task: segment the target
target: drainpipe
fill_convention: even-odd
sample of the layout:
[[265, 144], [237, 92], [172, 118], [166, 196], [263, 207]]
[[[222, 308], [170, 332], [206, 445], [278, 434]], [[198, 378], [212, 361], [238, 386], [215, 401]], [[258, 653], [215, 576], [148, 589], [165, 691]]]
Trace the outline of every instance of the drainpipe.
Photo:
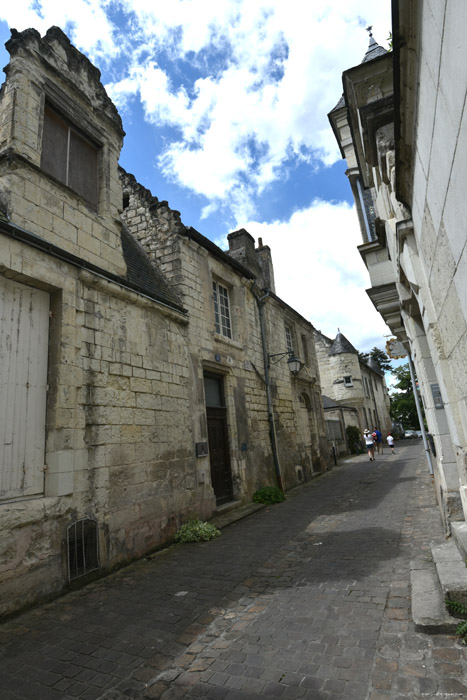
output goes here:
[[424, 423], [416, 384], [414, 367], [410, 351], [407, 353], [408, 361], [411, 379], [419, 423], [422, 434], [423, 443], [430, 472], [433, 477], [433, 468], [430, 450], [428, 445]]
[[269, 427], [269, 432], [276, 478], [279, 488], [284, 491], [277, 448], [276, 436], [273, 410], [270, 386], [269, 369], [269, 359], [267, 349], [266, 333], [264, 317], [264, 310], [265, 300], [269, 295], [269, 290], [260, 298], [251, 286], [251, 291], [257, 303], [258, 307], [260, 322], [260, 326], [263, 354], [264, 374], [266, 389]]

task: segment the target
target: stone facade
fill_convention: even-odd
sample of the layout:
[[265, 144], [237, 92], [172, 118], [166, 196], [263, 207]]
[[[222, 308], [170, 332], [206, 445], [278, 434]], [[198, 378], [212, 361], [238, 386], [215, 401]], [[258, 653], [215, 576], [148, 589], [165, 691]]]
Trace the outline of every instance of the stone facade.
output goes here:
[[462, 28], [467, 20], [465, 4], [411, 0], [406, 3], [394, 3], [393, 52], [388, 54], [371, 39], [370, 48], [375, 58], [343, 73], [344, 98], [330, 114], [331, 123], [349, 168], [348, 173], [357, 203], [363, 239], [360, 251], [370, 273], [371, 285], [368, 294], [394, 334], [411, 354], [418, 378], [429, 431], [433, 439], [432, 452], [436, 489], [447, 532], [452, 521], [464, 520], [467, 513], [467, 373], [464, 365], [467, 352], [467, 288], [465, 195], [461, 184], [466, 178], [467, 149], [464, 102], [467, 90], [466, 49]]
[[[324, 396], [328, 397], [342, 406], [354, 408], [357, 414], [357, 421], [352, 413], [348, 412], [343, 420], [344, 428], [348, 425], [357, 425], [362, 435], [365, 428], [373, 429], [376, 425], [385, 436], [391, 429], [391, 420], [389, 414], [389, 397], [384, 375], [376, 364], [371, 360], [367, 363], [360, 360], [358, 352], [340, 331], [334, 340], [330, 339], [319, 331], [315, 331], [315, 344], [320, 372], [322, 392]], [[325, 413], [328, 421], [329, 408]]]
[[[14, 34], [6, 46], [12, 56], [0, 94], [0, 302], [3, 308], [0, 341], [2, 381], [7, 387], [0, 398], [0, 416], [5, 429], [1, 445], [0, 520], [0, 616], [51, 597], [170, 542], [181, 523], [196, 516], [208, 520], [217, 509], [248, 503], [257, 487], [279, 482], [286, 490], [327, 469], [328, 461], [318, 368], [311, 324], [275, 295], [271, 253], [243, 230], [230, 235], [232, 256], [192, 229], [184, 226], [178, 214], [139, 185], [134, 178], [117, 167], [123, 133], [120, 118], [100, 83], [99, 72], [73, 47], [61, 31], [53, 27], [42, 39], [34, 29]], [[295, 376], [288, 367], [289, 342], [303, 363]]]

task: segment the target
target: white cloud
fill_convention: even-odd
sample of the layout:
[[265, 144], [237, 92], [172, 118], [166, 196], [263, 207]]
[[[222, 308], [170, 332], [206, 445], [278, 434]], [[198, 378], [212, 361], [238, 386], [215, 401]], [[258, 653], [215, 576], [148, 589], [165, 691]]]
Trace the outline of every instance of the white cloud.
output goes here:
[[317, 200], [308, 208], [295, 212], [288, 221], [277, 221], [269, 224], [252, 221], [244, 226], [256, 240], [261, 236], [263, 244], [270, 246], [274, 267], [276, 293], [326, 335], [334, 338], [339, 328], [352, 344], [361, 351], [368, 351], [376, 345], [384, 350], [385, 338], [389, 331], [364, 290], [370, 286], [364, 264], [356, 248], [361, 240], [356, 211], [345, 203], [330, 203]]
[[136, 98], [142, 102], [147, 121], [160, 127], [167, 126], [176, 128], [159, 160], [165, 175], [173, 182], [209, 198], [211, 211], [227, 201], [237, 211], [241, 208], [240, 199], [251, 210], [256, 195], [280, 176], [281, 165], [290, 158], [307, 158], [310, 162], [330, 164], [340, 157], [327, 121], [327, 113], [337, 102], [342, 92], [341, 72], [362, 59], [367, 43], [363, 23], [373, 22], [377, 39], [384, 44], [390, 28], [390, 0], [378, 4], [371, 0], [335, 0], [327, 3], [275, 0], [85, 0], [19, 0], [15, 3], [2, 3], [0, 17], [19, 30], [33, 26], [43, 33], [51, 24], [62, 26], [77, 47], [118, 77], [107, 86], [111, 97], [124, 112], [126, 101]]
[[113, 37], [116, 29], [108, 16], [107, 11], [110, 4], [109, 0], [68, 0], [64, 2], [60, 0], [17, 0], [13, 2], [3, 2], [0, 7], [0, 19], [6, 21], [11, 28], [15, 28], [19, 31], [32, 27], [38, 30], [42, 35], [52, 26], [58, 26], [65, 31], [74, 45], [89, 56], [91, 61], [108, 61], [119, 53], [120, 42]]
[[[130, 68], [131, 90], [142, 100], [148, 120], [160, 126], [169, 125], [180, 129], [181, 139], [168, 145], [160, 160], [165, 175], [175, 182], [209, 198], [211, 212], [227, 198], [233, 209], [239, 210], [238, 193], [245, 199], [245, 189], [238, 184], [248, 182], [251, 208], [255, 195], [280, 176], [280, 167], [291, 156], [329, 165], [341, 158], [327, 120], [327, 114], [337, 102], [342, 92], [341, 75], [343, 70], [361, 61], [367, 45], [363, 24], [372, 18], [379, 41], [384, 44], [390, 28], [389, 1], [376, 4], [369, 0], [338, 0], [325, 6], [293, 0], [286, 3], [275, 0], [177, 0], [155, 5], [149, 0], [127, 0], [124, 6], [133, 11], [140, 44], [134, 54], [136, 63]], [[190, 99], [181, 102], [176, 88], [168, 78], [163, 89], [156, 90], [159, 103], [169, 105], [177, 97], [178, 110], [163, 109], [143, 97], [141, 78], [153, 56], [163, 49], [172, 58], [189, 60], [194, 68], [204, 69], [208, 60], [210, 73], [190, 85]], [[119, 89], [118, 83], [107, 87], [114, 99]], [[199, 178], [199, 172], [207, 173], [207, 177]]]

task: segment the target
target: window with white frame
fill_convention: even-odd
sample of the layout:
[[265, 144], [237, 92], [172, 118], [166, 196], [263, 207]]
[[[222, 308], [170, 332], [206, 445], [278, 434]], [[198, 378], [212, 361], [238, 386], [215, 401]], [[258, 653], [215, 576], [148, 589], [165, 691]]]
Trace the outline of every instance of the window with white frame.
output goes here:
[[293, 347], [293, 339], [291, 327], [285, 326], [285, 330], [286, 342], [287, 352], [292, 353], [294, 352]]
[[229, 296], [227, 288], [215, 281], [213, 281], [213, 295], [215, 318], [215, 326], [216, 332], [228, 338], [232, 338], [232, 330], [230, 313]]
[[353, 386], [352, 377], [349, 375], [345, 376], [344, 377], [344, 385], [347, 387], [351, 387]]

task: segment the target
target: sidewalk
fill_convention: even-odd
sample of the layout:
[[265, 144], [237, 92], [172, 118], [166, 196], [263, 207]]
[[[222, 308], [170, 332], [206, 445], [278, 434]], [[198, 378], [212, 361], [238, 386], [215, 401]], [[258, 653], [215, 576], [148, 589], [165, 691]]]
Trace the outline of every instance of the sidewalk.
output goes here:
[[125, 700], [129, 698], [209, 698], [213, 700], [258, 700], [262, 698], [291, 698], [363, 700], [414, 698], [467, 698], [467, 653], [454, 636], [417, 634], [410, 620], [409, 565], [414, 555], [429, 554], [429, 543], [445, 541], [421, 444], [399, 444], [396, 456], [388, 452], [371, 463], [362, 455], [340, 465], [319, 478], [289, 493], [285, 503], [262, 509], [224, 528], [222, 537], [204, 544], [174, 546], [55, 602], [22, 615], [0, 626], [0, 684], [3, 700], [33, 699], [56, 700]]

